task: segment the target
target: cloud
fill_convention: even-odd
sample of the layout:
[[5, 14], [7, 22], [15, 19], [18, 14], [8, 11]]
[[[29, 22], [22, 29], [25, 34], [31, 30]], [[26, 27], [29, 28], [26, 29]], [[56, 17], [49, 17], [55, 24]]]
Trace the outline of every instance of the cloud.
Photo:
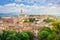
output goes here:
[[30, 4], [35, 2], [34, 1], [34, 0], [15, 0], [15, 2], [22, 2]]
[[27, 3], [25, 4], [30, 4], [33, 3], [31, 4], [42, 5], [48, 5], [50, 2], [50, 6], [52, 4], [56, 5], [60, 5], [60, 0], [16, 0], [14, 1], [18, 3], [19, 1], [19, 3], [22, 2]]
[[0, 13], [20, 13], [21, 9], [24, 11], [22, 12], [26, 14], [39, 15], [43, 15], [41, 14], [50, 15], [60, 15], [60, 7], [55, 5], [42, 6], [35, 5], [29, 6], [31, 5], [26, 5], [22, 4], [10, 3], [12, 4], [7, 4], [3, 6], [0, 6]]

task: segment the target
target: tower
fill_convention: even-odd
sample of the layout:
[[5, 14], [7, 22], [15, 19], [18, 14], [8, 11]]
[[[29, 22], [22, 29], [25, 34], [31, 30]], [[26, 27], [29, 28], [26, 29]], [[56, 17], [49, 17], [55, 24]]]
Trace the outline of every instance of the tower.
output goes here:
[[19, 15], [18, 16], [22, 15], [23, 14], [23, 10], [21, 8], [19, 11]]
[[20, 16], [24, 15], [23, 12], [22, 8], [20, 11]]
[[22, 15], [23, 11], [21, 8], [21, 13]]
[[24, 16], [25, 14], [24, 15], [22, 8], [20, 11], [20, 16]]

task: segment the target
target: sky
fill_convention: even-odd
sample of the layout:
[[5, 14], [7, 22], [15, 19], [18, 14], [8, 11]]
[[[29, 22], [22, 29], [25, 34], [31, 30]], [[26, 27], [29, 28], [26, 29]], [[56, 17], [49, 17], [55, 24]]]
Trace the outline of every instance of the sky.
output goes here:
[[0, 0], [0, 13], [20, 13], [22, 8], [23, 12], [23, 13], [27, 14], [38, 15], [44, 15], [42, 14], [49, 15], [59, 15], [60, 17], [60, 0]]

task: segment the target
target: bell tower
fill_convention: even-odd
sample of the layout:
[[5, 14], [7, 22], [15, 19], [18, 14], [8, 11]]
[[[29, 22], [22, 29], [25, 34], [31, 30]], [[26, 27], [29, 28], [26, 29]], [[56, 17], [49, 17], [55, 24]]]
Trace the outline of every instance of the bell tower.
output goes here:
[[23, 11], [21, 8], [21, 13], [22, 15]]
[[25, 14], [24, 15], [22, 8], [20, 11], [20, 16], [24, 16]]

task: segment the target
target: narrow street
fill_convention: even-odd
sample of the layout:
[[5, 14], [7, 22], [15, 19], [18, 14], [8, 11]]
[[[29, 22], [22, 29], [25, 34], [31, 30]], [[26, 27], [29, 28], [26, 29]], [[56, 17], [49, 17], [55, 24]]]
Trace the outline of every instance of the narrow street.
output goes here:
[[34, 40], [38, 40], [39, 39], [35, 36], [34, 35]]
[[34, 30], [34, 40], [38, 40], [38, 30]]

